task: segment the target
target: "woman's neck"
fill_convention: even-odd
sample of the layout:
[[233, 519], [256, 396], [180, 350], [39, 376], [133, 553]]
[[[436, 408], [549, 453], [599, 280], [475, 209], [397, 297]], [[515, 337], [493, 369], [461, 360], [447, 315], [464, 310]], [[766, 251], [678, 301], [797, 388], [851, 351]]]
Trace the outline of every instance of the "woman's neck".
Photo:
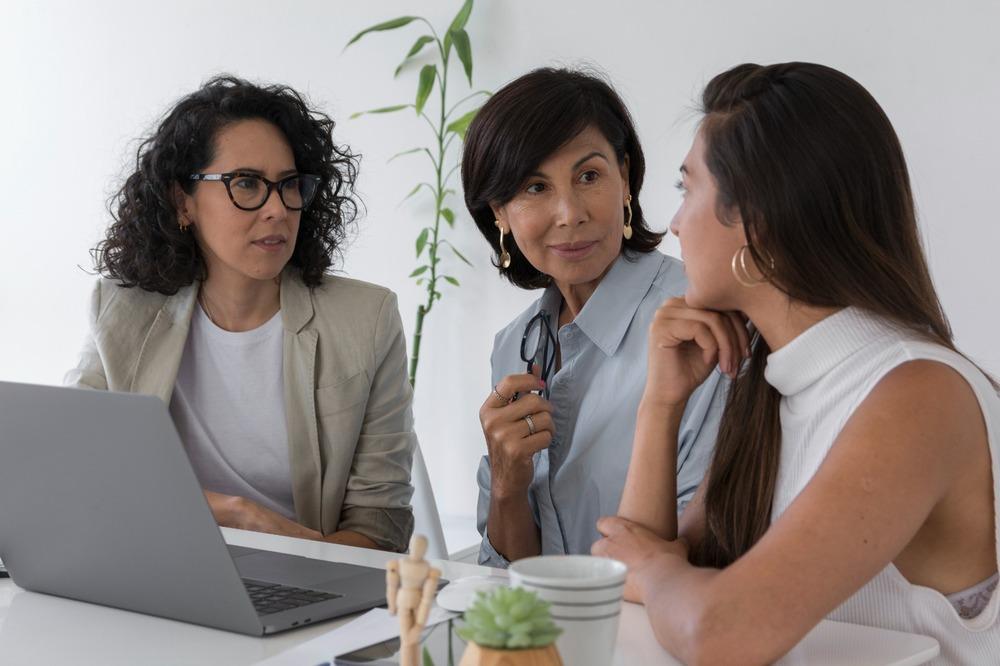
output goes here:
[[559, 317], [559, 326], [561, 327], [575, 320], [586, 304], [589, 299], [597, 289], [601, 282], [613, 266], [613, 261], [596, 279], [589, 282], [572, 284], [555, 281], [556, 286], [560, 292], [563, 301]]
[[771, 351], [776, 351], [789, 343], [808, 329], [819, 322], [842, 309], [841, 307], [814, 306], [793, 300], [783, 293], [774, 288], [773, 293], [757, 300], [743, 309], [744, 314], [749, 318], [765, 341]]
[[233, 332], [249, 331], [259, 327], [271, 319], [280, 310], [280, 276], [273, 279], [258, 280], [241, 276], [237, 278], [212, 275], [200, 287], [198, 298], [204, 311], [215, 324], [225, 330]]

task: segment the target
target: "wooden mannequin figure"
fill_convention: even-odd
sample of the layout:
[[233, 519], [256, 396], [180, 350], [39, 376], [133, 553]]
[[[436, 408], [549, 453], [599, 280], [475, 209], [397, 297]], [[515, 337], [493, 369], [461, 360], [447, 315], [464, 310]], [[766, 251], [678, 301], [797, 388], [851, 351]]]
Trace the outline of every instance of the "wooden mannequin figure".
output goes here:
[[391, 561], [386, 565], [387, 598], [389, 614], [399, 615], [401, 648], [401, 666], [420, 666], [419, 653], [421, 635], [428, 618], [436, 593], [441, 573], [438, 569], [431, 567], [424, 557], [427, 547], [427, 539], [421, 535], [414, 535], [411, 540], [408, 555], [404, 558]]

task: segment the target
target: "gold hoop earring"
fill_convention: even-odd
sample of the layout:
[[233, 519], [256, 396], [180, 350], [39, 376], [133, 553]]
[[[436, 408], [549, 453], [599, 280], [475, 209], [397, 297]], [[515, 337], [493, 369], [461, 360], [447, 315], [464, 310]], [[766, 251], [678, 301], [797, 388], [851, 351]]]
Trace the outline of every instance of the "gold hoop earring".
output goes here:
[[[731, 269], [734, 276], [738, 283], [745, 287], [752, 288], [769, 281], [766, 275], [762, 272], [762, 278], [754, 278], [751, 274], [746, 262], [746, 255], [749, 245], [744, 245], [735, 252], [731, 261]], [[769, 258], [769, 268], [772, 272], [774, 268], [774, 263], [773, 259]]]
[[627, 194], [625, 197], [625, 204], [627, 215], [623, 230], [623, 236], [625, 240], [631, 239], [633, 235], [633, 231], [631, 225], [633, 215], [630, 203], [632, 199], [631, 195]]
[[495, 220], [495, 226], [499, 229], [500, 235], [499, 243], [500, 247], [499, 264], [501, 268], [506, 269], [510, 267], [511, 263], [511, 258], [509, 253], [504, 249], [504, 230], [500, 220]]

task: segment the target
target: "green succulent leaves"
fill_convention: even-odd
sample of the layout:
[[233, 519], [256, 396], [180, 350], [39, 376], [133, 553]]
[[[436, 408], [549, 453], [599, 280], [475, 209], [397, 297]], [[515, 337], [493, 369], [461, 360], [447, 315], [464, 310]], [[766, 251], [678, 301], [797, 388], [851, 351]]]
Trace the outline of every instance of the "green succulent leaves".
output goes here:
[[562, 630], [553, 623], [549, 611], [550, 604], [539, 599], [535, 593], [521, 588], [500, 587], [488, 594], [479, 592], [475, 604], [464, 613], [465, 625], [457, 630], [459, 634], [465, 640], [474, 642], [483, 647], [499, 649], [517, 649], [546, 647], [554, 642]]

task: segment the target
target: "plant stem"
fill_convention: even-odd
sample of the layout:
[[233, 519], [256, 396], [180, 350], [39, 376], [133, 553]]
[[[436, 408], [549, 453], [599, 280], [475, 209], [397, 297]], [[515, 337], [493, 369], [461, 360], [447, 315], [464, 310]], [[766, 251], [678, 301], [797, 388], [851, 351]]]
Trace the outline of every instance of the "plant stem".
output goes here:
[[413, 339], [413, 348], [410, 360], [410, 382], [412, 387], [415, 387], [415, 382], [416, 372], [419, 360], [420, 341], [422, 334], [423, 319], [426, 313], [424, 305], [418, 305], [417, 316], [414, 338]]
[[410, 378], [411, 387], [415, 387], [424, 318], [432, 310], [436, 297], [437, 270], [440, 224], [445, 195], [443, 172], [445, 155], [447, 148], [444, 135], [446, 130], [446, 103], [448, 68], [448, 56], [439, 42], [439, 47], [442, 58], [442, 66], [438, 80], [440, 92], [440, 114], [439, 125], [434, 129], [437, 140], [437, 159], [434, 164], [436, 176], [435, 201], [435, 218], [432, 230], [432, 237], [427, 249], [431, 274], [427, 284], [427, 302], [418, 307], [416, 325], [413, 338], [410, 368]]

